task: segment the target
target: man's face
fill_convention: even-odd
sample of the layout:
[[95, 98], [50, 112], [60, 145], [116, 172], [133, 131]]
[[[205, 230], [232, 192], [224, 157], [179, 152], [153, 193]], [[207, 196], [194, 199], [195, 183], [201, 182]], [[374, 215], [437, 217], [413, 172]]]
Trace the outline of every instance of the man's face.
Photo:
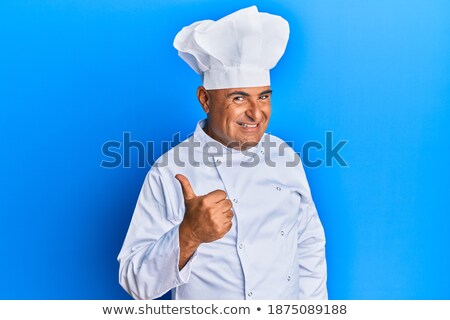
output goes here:
[[198, 94], [199, 100], [203, 108], [207, 114], [207, 123], [205, 128], [205, 132], [214, 139], [226, 146], [238, 149], [246, 149], [257, 144], [266, 130], [269, 122], [271, 111], [271, 103], [270, 101], [272, 92], [269, 85], [262, 87], [254, 87], [210, 90], [206, 91], [203, 87], [199, 87]]

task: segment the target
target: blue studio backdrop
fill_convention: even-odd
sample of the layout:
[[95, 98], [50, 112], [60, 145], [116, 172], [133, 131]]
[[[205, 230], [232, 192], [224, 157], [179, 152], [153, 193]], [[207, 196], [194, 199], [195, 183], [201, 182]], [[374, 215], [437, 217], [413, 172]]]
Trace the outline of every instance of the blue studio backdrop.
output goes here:
[[[314, 164], [305, 167], [315, 201], [327, 235], [328, 285], [330, 299], [450, 299], [449, 165], [450, 107], [450, 2], [445, 0], [375, 0], [229, 1], [183, 0], [174, 1], [78, 0], [0, 1], [0, 124], [1, 128], [0, 187], [0, 275], [0, 299], [129, 299], [118, 283], [118, 256], [144, 178], [153, 160], [167, 149], [167, 142], [188, 137], [203, 114], [194, 94], [201, 80], [178, 56], [172, 45], [173, 37], [183, 26], [202, 19], [217, 19], [238, 9], [256, 4], [260, 11], [281, 15], [290, 22], [291, 34], [286, 53], [272, 73], [273, 110], [269, 131], [293, 144], [295, 150]], [[327, 150], [340, 144], [339, 157], [328, 159]], [[118, 155], [123, 158], [118, 166], [111, 165]], [[309, 141], [318, 148], [304, 149]]]

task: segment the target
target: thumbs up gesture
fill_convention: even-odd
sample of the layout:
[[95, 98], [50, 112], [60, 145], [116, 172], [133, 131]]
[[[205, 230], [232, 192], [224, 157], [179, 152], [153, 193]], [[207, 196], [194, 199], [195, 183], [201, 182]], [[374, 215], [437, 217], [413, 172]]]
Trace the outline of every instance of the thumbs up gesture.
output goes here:
[[[184, 218], [180, 226], [180, 235], [190, 237], [190, 242], [196, 243], [196, 247], [202, 243], [212, 242], [221, 238], [231, 229], [233, 213], [231, 209], [232, 205], [231, 201], [225, 197], [228, 195], [222, 190], [215, 190], [205, 195], [197, 196], [194, 191], [188, 179], [183, 174], [178, 174], [174, 177], [180, 182], [184, 198], [186, 211]], [[180, 238], [180, 243], [183, 241]]]

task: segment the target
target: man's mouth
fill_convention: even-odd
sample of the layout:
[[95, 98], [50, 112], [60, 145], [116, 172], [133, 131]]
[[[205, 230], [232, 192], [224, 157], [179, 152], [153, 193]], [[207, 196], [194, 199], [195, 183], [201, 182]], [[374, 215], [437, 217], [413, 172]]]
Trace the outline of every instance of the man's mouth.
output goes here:
[[245, 128], [256, 128], [259, 124], [260, 123], [250, 124], [243, 122], [237, 122], [238, 124], [239, 125]]

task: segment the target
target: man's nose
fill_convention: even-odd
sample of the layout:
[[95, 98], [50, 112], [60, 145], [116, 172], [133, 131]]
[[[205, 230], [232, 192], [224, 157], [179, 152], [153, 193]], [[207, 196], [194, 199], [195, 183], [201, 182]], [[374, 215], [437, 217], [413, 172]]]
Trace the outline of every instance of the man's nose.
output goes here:
[[261, 120], [262, 116], [262, 112], [260, 106], [259, 106], [257, 101], [250, 101], [248, 105], [247, 109], [245, 113], [247, 117], [251, 119], [252, 122], [258, 122]]

